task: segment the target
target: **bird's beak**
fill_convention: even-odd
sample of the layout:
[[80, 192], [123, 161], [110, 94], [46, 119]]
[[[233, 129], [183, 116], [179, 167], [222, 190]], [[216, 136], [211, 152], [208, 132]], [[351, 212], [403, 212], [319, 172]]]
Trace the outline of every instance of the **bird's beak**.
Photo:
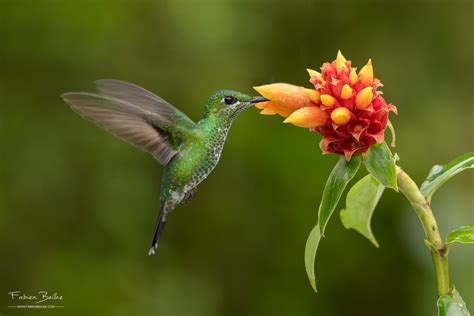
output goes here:
[[256, 96], [258, 97], [253, 97], [250, 101], [250, 103], [255, 104], [260, 102], [269, 101], [269, 100], [264, 97], [260, 96]]

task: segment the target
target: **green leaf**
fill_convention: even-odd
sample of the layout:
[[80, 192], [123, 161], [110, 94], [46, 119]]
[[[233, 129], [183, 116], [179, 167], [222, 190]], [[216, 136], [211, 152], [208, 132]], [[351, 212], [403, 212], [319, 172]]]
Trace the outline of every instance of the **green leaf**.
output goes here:
[[335, 166], [328, 178], [322, 195], [322, 200], [319, 207], [318, 216], [318, 222], [321, 233], [324, 237], [324, 231], [329, 220], [336, 207], [341, 196], [345, 188], [349, 182], [357, 172], [361, 163], [360, 157], [355, 156], [350, 161], [346, 161], [342, 156]]
[[312, 230], [307, 240], [305, 248], [305, 267], [307, 275], [311, 285], [315, 292], [317, 292], [315, 277], [315, 273], [314, 269], [316, 254], [320, 240], [321, 240], [321, 235], [319, 225], [316, 225]]
[[398, 191], [396, 175], [396, 171], [395, 160], [390, 150], [385, 142], [384, 143], [372, 145], [368, 151], [363, 156], [364, 163], [367, 169], [380, 183], [386, 187], [391, 188]]
[[423, 195], [430, 201], [434, 193], [447, 181], [462, 171], [466, 169], [474, 167], [474, 152], [471, 152], [456, 158], [447, 164], [443, 166], [439, 165], [435, 165], [430, 171], [427, 178], [422, 184], [420, 190]]
[[463, 226], [451, 232], [447, 237], [447, 243], [448, 245], [454, 243], [474, 243], [474, 224], [470, 224], [472, 225]]
[[466, 305], [458, 291], [454, 287], [450, 295], [444, 295], [439, 297], [437, 302], [438, 312], [438, 316], [470, 316], [469, 312]]
[[373, 176], [369, 174], [357, 182], [349, 191], [346, 198], [346, 208], [340, 211], [341, 220], [345, 228], [348, 229], [352, 228], [357, 231], [369, 240], [377, 247], [379, 246], [372, 232], [370, 224], [373, 212], [385, 188], [385, 187], [378, 182]]
[[393, 125], [390, 120], [389, 120], [387, 124], [387, 128], [388, 127], [392, 137], [391, 136], [391, 141], [390, 146], [392, 147], [396, 147], [396, 135], [395, 130], [393, 126]]
[[360, 166], [361, 162], [360, 157], [353, 157], [350, 161], [346, 161], [344, 157], [341, 157], [329, 176], [324, 189], [321, 203], [319, 207], [318, 218], [318, 223], [312, 230], [307, 240], [305, 248], [305, 266], [309, 281], [315, 292], [317, 292], [314, 268], [317, 250], [324, 230], [330, 217], [334, 211], [343, 192], [349, 181], [353, 178]]

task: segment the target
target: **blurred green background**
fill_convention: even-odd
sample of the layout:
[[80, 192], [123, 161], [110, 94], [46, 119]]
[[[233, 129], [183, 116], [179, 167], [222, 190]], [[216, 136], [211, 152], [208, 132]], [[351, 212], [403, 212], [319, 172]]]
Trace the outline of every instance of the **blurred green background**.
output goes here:
[[[385, 193], [373, 217], [373, 230], [382, 248], [377, 249], [357, 233], [343, 229], [336, 213], [318, 252], [316, 268], [320, 293], [315, 296], [304, 273], [303, 256], [306, 239], [317, 218], [317, 208], [325, 180], [338, 157], [320, 155], [318, 135], [284, 124], [279, 116], [260, 116], [255, 108], [244, 112], [234, 124], [218, 167], [202, 185], [193, 202], [174, 210], [156, 256], [146, 256], [157, 213], [161, 168], [150, 156], [117, 139], [74, 114], [60, 99], [61, 92], [93, 90], [93, 80], [110, 77], [133, 82], [157, 93], [197, 120], [207, 96], [216, 89], [227, 88], [253, 93], [252, 86], [274, 82], [288, 82], [309, 86], [305, 67], [318, 68], [323, 62], [333, 60], [338, 49], [359, 68], [372, 57], [376, 76], [383, 81], [385, 98], [399, 107], [399, 117], [391, 117], [397, 130], [397, 152], [405, 169], [420, 184], [433, 164], [443, 163], [474, 148], [473, 47], [473, 2], [469, 0], [445, 1], [227, 1], [141, 1], [67, 1], [1, 0], [0, 139], [0, 315], [158, 315], [162, 316], [265, 315], [435, 315], [435, 282], [430, 256], [423, 243], [423, 231], [404, 197], [390, 190]], [[433, 206], [444, 234], [459, 226], [473, 222], [473, 172], [459, 175], [435, 195]], [[474, 248], [463, 245], [453, 247], [450, 258], [452, 280], [474, 311]], [[17, 290], [32, 294], [42, 289], [64, 295], [63, 310], [16, 310], [6, 308], [12, 302], [7, 293]]]

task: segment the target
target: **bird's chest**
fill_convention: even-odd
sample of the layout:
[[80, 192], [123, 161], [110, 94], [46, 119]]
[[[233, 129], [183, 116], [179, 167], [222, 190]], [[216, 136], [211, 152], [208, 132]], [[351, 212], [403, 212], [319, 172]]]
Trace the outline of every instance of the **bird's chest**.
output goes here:
[[221, 127], [223, 128], [217, 128], [215, 132], [211, 133], [205, 143], [204, 155], [196, 162], [196, 167], [192, 169], [191, 176], [191, 180], [186, 187], [191, 188], [197, 186], [200, 182], [204, 180], [215, 167], [219, 161], [229, 128]]
[[208, 158], [210, 163], [216, 165], [219, 160], [226, 140], [229, 127], [221, 127], [217, 128], [215, 132], [211, 134], [208, 140], [207, 145], [207, 152]]

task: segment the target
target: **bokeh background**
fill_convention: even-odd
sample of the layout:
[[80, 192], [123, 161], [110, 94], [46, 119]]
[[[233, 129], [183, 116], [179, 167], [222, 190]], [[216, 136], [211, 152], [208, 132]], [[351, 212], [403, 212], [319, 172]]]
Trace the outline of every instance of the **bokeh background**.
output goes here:
[[[377, 76], [383, 81], [385, 98], [399, 107], [399, 117], [391, 118], [397, 130], [397, 148], [401, 164], [420, 184], [433, 164], [443, 163], [474, 148], [473, 50], [473, 2], [469, 0], [423, 1], [255, 1], [116, 0], [112, 1], [0, 0], [0, 83], [0, 315], [158, 315], [162, 316], [265, 315], [405, 315], [435, 315], [435, 282], [430, 256], [423, 243], [423, 233], [415, 215], [401, 195], [387, 190], [373, 217], [373, 229], [381, 246], [378, 250], [356, 232], [345, 230], [335, 213], [319, 250], [316, 268], [320, 294], [314, 295], [305, 275], [303, 257], [305, 241], [316, 220], [318, 204], [325, 181], [338, 157], [320, 155], [318, 135], [281, 123], [281, 118], [261, 116], [255, 108], [244, 112], [234, 124], [220, 163], [191, 203], [174, 210], [156, 256], [146, 256], [158, 209], [161, 168], [150, 156], [109, 135], [72, 112], [59, 97], [62, 92], [92, 90], [94, 79], [113, 78], [131, 81], [157, 93], [197, 120], [208, 94], [223, 87], [252, 93], [252, 86], [274, 82], [288, 82], [309, 86], [305, 67], [316, 68], [335, 57], [338, 48], [360, 68], [371, 56]], [[466, 172], [453, 179], [437, 193], [432, 202], [443, 233], [474, 221], [473, 172]], [[474, 311], [474, 248], [463, 245], [453, 247], [449, 257], [452, 280]], [[30, 294], [44, 289], [64, 296], [63, 310], [16, 310], [7, 308], [11, 301], [7, 293], [16, 289]]]

